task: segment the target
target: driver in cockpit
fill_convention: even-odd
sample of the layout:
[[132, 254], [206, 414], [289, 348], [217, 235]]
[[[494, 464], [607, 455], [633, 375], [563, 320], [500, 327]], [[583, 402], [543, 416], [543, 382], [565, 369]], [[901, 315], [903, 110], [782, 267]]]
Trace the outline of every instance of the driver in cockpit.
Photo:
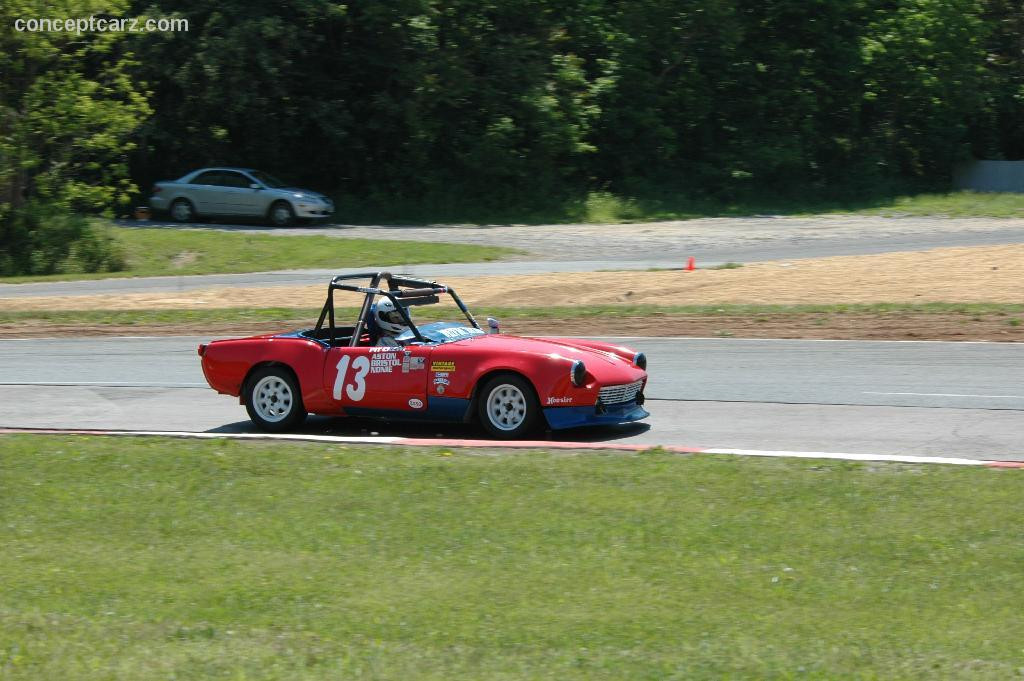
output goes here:
[[403, 346], [396, 337], [409, 330], [402, 314], [390, 298], [383, 297], [371, 306], [370, 327], [371, 345], [378, 346], [399, 347]]

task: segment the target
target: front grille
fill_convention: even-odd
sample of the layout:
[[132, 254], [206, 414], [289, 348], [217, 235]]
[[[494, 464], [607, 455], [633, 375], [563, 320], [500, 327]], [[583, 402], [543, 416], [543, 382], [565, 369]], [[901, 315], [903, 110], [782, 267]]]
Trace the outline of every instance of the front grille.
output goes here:
[[606, 405], [630, 402], [636, 399], [643, 386], [643, 381], [639, 380], [632, 383], [619, 385], [607, 386], [600, 389], [599, 394], [599, 399], [601, 403]]

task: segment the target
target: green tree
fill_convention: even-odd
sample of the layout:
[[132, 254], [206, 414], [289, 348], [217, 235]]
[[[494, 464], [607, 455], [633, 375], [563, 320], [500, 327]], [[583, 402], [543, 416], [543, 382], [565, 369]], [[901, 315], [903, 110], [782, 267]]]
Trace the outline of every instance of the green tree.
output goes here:
[[973, 0], [903, 0], [895, 8], [881, 7], [874, 12], [863, 40], [863, 57], [865, 77], [863, 128], [864, 150], [892, 165], [903, 176], [927, 178], [936, 181], [948, 180], [950, 169], [955, 162], [969, 157], [969, 127], [986, 108], [985, 44], [987, 28], [983, 22], [981, 4]]
[[0, 74], [0, 122], [0, 185], [7, 187], [6, 197], [11, 206], [19, 206], [26, 197], [34, 196], [80, 210], [107, 210], [124, 203], [135, 188], [128, 178], [127, 155], [132, 147], [131, 134], [150, 112], [145, 95], [130, 79], [129, 70], [135, 64], [130, 53], [123, 50], [125, 33], [32, 32], [15, 30], [15, 21], [45, 17], [85, 18], [105, 12], [122, 13], [127, 10], [127, 2], [91, 2], [87, 0], [71, 0], [57, 4], [36, 0], [8, 0], [0, 5]]
[[594, 96], [601, 84], [591, 73], [588, 61], [574, 51], [574, 39], [566, 27], [575, 13], [548, 0], [524, 0], [496, 2], [417, 0], [381, 3], [375, 0], [357, 0], [343, 4], [309, 0], [286, 4], [229, 0], [214, 5], [196, 0], [172, 5], [191, 20], [189, 34], [146, 35], [137, 40], [144, 79], [154, 84], [155, 117], [144, 128], [145, 147], [136, 156], [136, 168], [145, 179], [173, 176], [199, 166], [216, 163], [261, 166], [296, 181], [388, 202], [397, 198], [446, 193], [495, 198], [520, 196], [525, 188], [549, 190], [555, 184], [582, 177], [583, 159], [594, 150], [587, 137], [600, 112]]
[[[1000, 0], [478, 0], [301, 0], [283, 5], [269, 0], [157, 0], [151, 15], [179, 11], [190, 20], [191, 32], [135, 37], [139, 77], [153, 84], [156, 115], [143, 127], [144, 144], [132, 159], [138, 180], [156, 180], [209, 164], [258, 165], [298, 182], [382, 205], [413, 200], [526, 207], [528, 197], [555, 197], [606, 187], [632, 194], [654, 189], [693, 194], [791, 193], [867, 190], [906, 179], [941, 182], [971, 146], [1024, 150], [1019, 8]], [[133, 10], [143, 12], [153, 0], [138, 0]]]
[[79, 19], [109, 11], [121, 14], [128, 3], [70, 0], [57, 4], [35, 0], [8, 0], [0, 5], [0, 224], [0, 275], [43, 274], [72, 270], [90, 271], [122, 269], [124, 262], [109, 235], [70, 211], [111, 213], [136, 190], [129, 178], [128, 153], [132, 147], [131, 135], [150, 111], [144, 94], [130, 79], [130, 69], [135, 65], [122, 33], [59, 31], [31, 32], [15, 22], [42, 19]]
[[975, 155], [980, 158], [1017, 160], [1024, 159], [1024, 65], [1024, 6], [1017, 0], [986, 0], [983, 5], [983, 19], [986, 27], [985, 54], [986, 83], [982, 93], [986, 105], [972, 121], [971, 139]]

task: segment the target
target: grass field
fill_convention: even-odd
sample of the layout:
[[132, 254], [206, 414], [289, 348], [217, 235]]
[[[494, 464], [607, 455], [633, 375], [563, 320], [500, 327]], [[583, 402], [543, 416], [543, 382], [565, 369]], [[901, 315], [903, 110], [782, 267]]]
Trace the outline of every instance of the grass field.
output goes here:
[[609, 193], [592, 193], [576, 207], [568, 221], [603, 223], [682, 219], [705, 217], [741, 217], [759, 214], [806, 216], [826, 214], [878, 215], [891, 217], [912, 216], [1022, 218], [1024, 214], [1024, 194], [958, 191], [945, 193], [924, 193], [876, 197], [870, 200], [824, 201], [811, 197], [799, 199], [765, 199], [753, 201], [722, 202], [698, 200], [675, 197], [636, 199], [626, 198]]
[[193, 229], [111, 228], [110, 232], [122, 246], [127, 262], [126, 270], [113, 273], [77, 274], [0, 278], [2, 283], [138, 276], [183, 275], [250, 272], [303, 268], [329, 268], [378, 267], [398, 264], [476, 262], [496, 260], [517, 252], [512, 249], [458, 244], [332, 238], [321, 236], [278, 236]]
[[915, 216], [930, 215], [953, 217], [980, 217], [1019, 218], [1024, 217], [1024, 194], [1014, 193], [996, 193], [960, 191], [947, 193], [924, 194], [896, 197], [877, 206], [856, 211], [861, 213], [891, 216], [911, 215]]
[[[622, 316], [647, 317], [661, 315], [719, 315], [723, 316], [798, 315], [816, 314], [841, 315], [892, 313], [987, 315], [1018, 315], [1024, 313], [1024, 304], [976, 303], [927, 303], [923, 304], [878, 303], [872, 304], [769, 305], [737, 304], [661, 306], [639, 305], [596, 305], [568, 307], [493, 307], [476, 310], [474, 315], [482, 325], [486, 316], [491, 315], [503, 320], [534, 319], [566, 320]], [[217, 308], [213, 309], [29, 311], [0, 311], [0, 325], [24, 322], [40, 322], [64, 325], [90, 325], [130, 326], [217, 323], [279, 322], [283, 325], [313, 325], [321, 308]], [[454, 306], [417, 308], [414, 318], [420, 322], [461, 318]], [[339, 320], [356, 318], [360, 309], [338, 307], [335, 312]]]
[[1024, 558], [1021, 471], [950, 467], [673, 456], [656, 451], [633, 454], [508, 453], [302, 445], [5, 435], [0, 441], [0, 675], [6, 679], [518, 679], [1011, 678], [1023, 667], [1020, 567]]
[[806, 216], [825, 214], [876, 215], [892, 217], [909, 216], [1024, 218], [1024, 194], [957, 191], [945, 193], [922, 193], [903, 195], [883, 196], [861, 201], [822, 201], [812, 197], [800, 199], [770, 200], [731, 203], [677, 202], [671, 199], [653, 200], [628, 200], [610, 195], [592, 195], [585, 204], [587, 214], [601, 219], [587, 220], [594, 222], [617, 222], [633, 220], [688, 219], [695, 217], [738, 217], [759, 214]]

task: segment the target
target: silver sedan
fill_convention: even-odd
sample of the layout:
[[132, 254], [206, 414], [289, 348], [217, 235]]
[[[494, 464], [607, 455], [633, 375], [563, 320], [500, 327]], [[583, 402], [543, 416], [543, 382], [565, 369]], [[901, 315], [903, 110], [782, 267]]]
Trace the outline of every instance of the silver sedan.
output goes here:
[[163, 181], [155, 183], [148, 203], [154, 211], [167, 211], [176, 222], [189, 222], [200, 216], [248, 216], [264, 218], [277, 226], [287, 226], [297, 218], [326, 218], [334, 213], [334, 204], [328, 197], [310, 190], [288, 186], [267, 173], [251, 168], [206, 168], [194, 171], [174, 181]]

